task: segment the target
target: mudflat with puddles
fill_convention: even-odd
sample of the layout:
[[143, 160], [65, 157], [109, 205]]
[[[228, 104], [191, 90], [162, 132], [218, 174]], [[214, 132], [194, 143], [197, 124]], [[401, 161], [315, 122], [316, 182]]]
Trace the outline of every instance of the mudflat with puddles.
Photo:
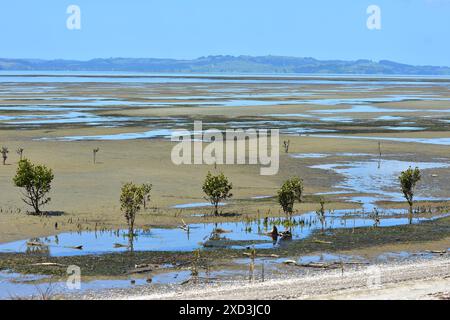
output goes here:
[[[31, 258], [33, 263], [73, 256], [102, 256], [126, 254], [125, 222], [118, 204], [120, 185], [126, 181], [153, 183], [151, 205], [136, 218], [140, 231], [135, 244], [135, 250], [187, 252], [179, 262], [188, 260], [187, 253], [195, 249], [243, 251], [253, 248], [270, 251], [282, 259], [291, 257], [292, 253], [263, 234], [274, 225], [294, 229], [292, 241], [301, 243], [316, 236], [322, 227], [315, 215], [320, 197], [325, 197], [327, 216], [324, 228], [346, 239], [352, 239], [344, 230], [407, 227], [406, 208], [396, 180], [399, 173], [411, 165], [423, 169], [423, 178], [417, 189], [415, 229], [425, 222], [444, 217], [448, 212], [450, 165], [450, 79], [402, 77], [217, 77], [199, 76], [141, 77], [137, 76], [93, 77], [70, 74], [64, 77], [25, 75], [19, 77], [0, 74], [0, 144], [10, 148], [6, 165], [0, 167], [1, 205], [0, 225], [0, 254], [27, 254], [27, 240], [37, 238], [46, 245], [39, 259]], [[201, 187], [205, 174], [215, 168], [205, 165], [177, 166], [170, 161], [170, 153], [174, 144], [169, 138], [174, 129], [192, 129], [194, 120], [203, 120], [203, 129], [252, 128], [280, 128], [281, 140], [291, 140], [289, 154], [280, 149], [280, 170], [276, 176], [260, 176], [258, 165], [218, 165], [217, 170], [225, 173], [234, 184], [234, 197], [219, 208], [225, 214], [216, 218], [203, 198]], [[13, 152], [19, 147], [24, 148], [24, 157], [51, 167], [55, 174], [51, 203], [46, 208], [52, 216], [36, 217], [24, 214], [27, 209], [20, 199], [20, 191], [10, 183], [17, 167], [18, 156]], [[286, 223], [276, 201], [276, 191], [284, 180], [295, 175], [303, 177], [305, 185], [304, 202], [296, 206], [294, 224]], [[439, 239], [421, 239], [429, 246], [420, 250], [443, 250], [449, 247], [447, 230], [440, 224]], [[3, 260], [4, 281], [11, 283], [11, 271]], [[52, 276], [59, 273], [42, 267], [34, 269], [41, 274]], [[315, 243], [315, 252], [330, 251], [325, 243]], [[217, 226], [229, 232], [210, 240]], [[176, 227], [185, 222], [192, 227], [190, 235]], [[376, 227], [372, 214], [376, 207], [382, 219]], [[92, 163], [92, 148], [100, 148], [96, 165]], [[104, 278], [101, 288], [115, 285]], [[395, 237], [384, 235], [388, 242], [396, 243]], [[190, 275], [187, 271], [176, 277], [189, 279]], [[1, 259], [11, 259], [10, 267], [14, 267], [13, 258], [3, 255]], [[333, 250], [347, 250], [346, 246], [337, 245]], [[233, 276], [225, 272], [225, 276], [218, 271], [221, 279]], [[162, 266], [165, 258], [162, 254], [157, 262]], [[80, 245], [84, 246], [82, 252], [72, 248]], [[129, 279], [122, 280], [125, 287], [130, 286]], [[33, 282], [46, 282], [38, 276]], [[85, 265], [94, 265], [99, 262], [91, 261]], [[32, 267], [23, 272], [32, 273]], [[370, 250], [367, 244], [362, 250]]]

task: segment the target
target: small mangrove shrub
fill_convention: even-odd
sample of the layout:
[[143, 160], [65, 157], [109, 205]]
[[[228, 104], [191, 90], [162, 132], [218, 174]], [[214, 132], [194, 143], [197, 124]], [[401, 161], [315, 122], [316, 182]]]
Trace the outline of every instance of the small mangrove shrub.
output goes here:
[[325, 207], [324, 209], [325, 202], [323, 198], [320, 198], [320, 209], [317, 210], [316, 213], [321, 224], [321, 228], [323, 232], [324, 231], [325, 223]]
[[143, 203], [144, 195], [141, 186], [136, 185], [131, 182], [123, 184], [121, 190], [121, 194], [120, 199], [121, 209], [125, 217], [128, 226], [129, 232], [129, 236], [131, 239], [134, 235], [134, 226], [135, 220], [137, 213], [141, 210], [141, 206]]
[[40, 207], [49, 203], [51, 199], [48, 195], [51, 189], [51, 184], [54, 178], [52, 170], [43, 165], [38, 165], [32, 164], [29, 160], [25, 159], [19, 162], [18, 168], [15, 176], [13, 180], [14, 185], [24, 189], [22, 200], [33, 208], [36, 215], [41, 214]]
[[303, 186], [303, 180], [298, 177], [294, 177], [284, 182], [284, 183], [278, 192], [278, 201], [284, 212], [286, 214], [292, 215], [295, 201], [302, 202]]
[[232, 183], [230, 183], [227, 177], [222, 173], [215, 175], [211, 174], [209, 171], [203, 183], [202, 190], [206, 195], [205, 199], [211, 203], [214, 207], [214, 214], [218, 216], [218, 206], [220, 202], [232, 197], [232, 192], [231, 194], [232, 187]]
[[413, 208], [414, 200], [414, 192], [417, 184], [421, 179], [421, 173], [419, 168], [412, 169], [410, 166], [406, 171], [401, 172], [399, 179], [402, 191], [404, 196], [407, 201], [409, 208], [410, 223], [412, 223]]

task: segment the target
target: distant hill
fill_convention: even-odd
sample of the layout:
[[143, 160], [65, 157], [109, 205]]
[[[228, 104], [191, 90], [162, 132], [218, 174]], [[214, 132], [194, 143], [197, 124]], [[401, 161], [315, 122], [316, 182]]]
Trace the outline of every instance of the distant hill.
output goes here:
[[119, 58], [93, 59], [88, 61], [66, 60], [13, 59], [0, 59], [0, 70], [61, 71], [122, 71], [145, 72], [155, 72], [212, 73], [304, 73], [327, 74], [392, 74], [415, 75], [450, 75], [450, 67], [428, 66], [416, 66], [398, 63], [386, 60], [382, 60], [378, 62], [369, 60], [344, 61], [340, 60], [319, 60], [312, 58], [303, 58], [276, 56], [262, 56], [258, 57], [248, 56], [224, 56], [211, 56], [188, 60], [145, 58]]

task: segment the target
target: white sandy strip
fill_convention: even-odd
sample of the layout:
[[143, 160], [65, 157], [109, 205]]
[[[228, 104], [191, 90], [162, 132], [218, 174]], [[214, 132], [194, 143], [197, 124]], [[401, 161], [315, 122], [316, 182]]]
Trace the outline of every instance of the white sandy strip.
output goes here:
[[265, 282], [251, 283], [246, 282], [227, 284], [222, 283], [191, 287], [180, 286], [171, 291], [162, 293], [152, 292], [148, 289], [140, 291], [130, 291], [117, 296], [111, 293], [95, 297], [97, 299], [218, 299], [344, 299], [429, 299], [434, 297], [430, 294], [446, 293], [450, 292], [450, 257], [440, 257], [432, 260], [397, 264], [385, 264], [376, 266], [362, 267], [357, 270], [345, 271], [343, 275], [341, 270], [325, 271], [315, 275], [293, 278], [270, 280]]

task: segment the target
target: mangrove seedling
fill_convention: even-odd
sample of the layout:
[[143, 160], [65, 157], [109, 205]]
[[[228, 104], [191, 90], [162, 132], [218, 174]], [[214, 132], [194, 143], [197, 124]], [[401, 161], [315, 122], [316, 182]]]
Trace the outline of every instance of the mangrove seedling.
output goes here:
[[131, 182], [129, 182], [122, 185], [120, 199], [121, 209], [126, 219], [129, 231], [129, 237], [131, 242], [134, 235], [134, 226], [136, 215], [140, 210], [143, 203], [144, 196], [142, 191], [142, 187], [136, 185]]
[[52, 170], [43, 165], [38, 165], [32, 164], [29, 160], [25, 159], [19, 162], [18, 168], [15, 176], [13, 180], [14, 185], [21, 188], [24, 188], [23, 196], [22, 200], [33, 208], [36, 215], [41, 215], [40, 207], [48, 203], [52, 200], [48, 195], [51, 189], [51, 184], [54, 178]]
[[19, 161], [22, 161], [23, 157], [23, 155], [24, 149], [20, 147], [16, 150], [16, 152], [19, 156], [20, 157]]
[[416, 185], [421, 179], [421, 173], [419, 168], [412, 169], [410, 166], [406, 171], [401, 172], [399, 179], [402, 191], [404, 196], [408, 203], [409, 207], [409, 220], [410, 224], [412, 223], [413, 209], [413, 205], [414, 193]]
[[218, 216], [218, 207], [220, 202], [227, 199], [232, 197], [232, 193], [230, 192], [232, 189], [232, 183], [230, 183], [223, 173], [216, 175], [211, 174], [209, 171], [203, 184], [202, 190], [206, 195], [205, 199], [213, 205], [214, 209], [214, 214]]
[[3, 162], [3, 166], [4, 164], [5, 166], [6, 162], [8, 155], [9, 151], [8, 148], [3, 146], [1, 149], [0, 153], [2, 154]]
[[152, 188], [152, 184], [146, 183], [145, 183], [141, 185], [141, 189], [143, 194], [143, 205], [144, 209], [146, 209], [147, 203], [150, 202], [151, 199], [151, 195], [150, 195]]
[[94, 148], [93, 151], [93, 163], [96, 164], [96, 156], [100, 149], [101, 148], [96, 147], [98, 148]]
[[288, 153], [289, 152], [290, 140], [284, 140], [283, 143], [283, 145], [285, 153]]
[[293, 209], [295, 201], [302, 202], [303, 184], [303, 180], [298, 177], [294, 177], [286, 181], [285, 181], [280, 190], [278, 190], [278, 201], [282, 208], [285, 214], [291, 215], [293, 213]]
[[378, 227], [378, 226], [380, 223], [380, 217], [379, 212], [377, 208], [374, 208], [372, 215], [371, 215], [374, 222], [374, 227]]
[[324, 231], [325, 221], [325, 210], [324, 206], [325, 202], [323, 198], [320, 198], [320, 209], [316, 211], [316, 215], [317, 215], [321, 224], [321, 228], [323, 232]]

